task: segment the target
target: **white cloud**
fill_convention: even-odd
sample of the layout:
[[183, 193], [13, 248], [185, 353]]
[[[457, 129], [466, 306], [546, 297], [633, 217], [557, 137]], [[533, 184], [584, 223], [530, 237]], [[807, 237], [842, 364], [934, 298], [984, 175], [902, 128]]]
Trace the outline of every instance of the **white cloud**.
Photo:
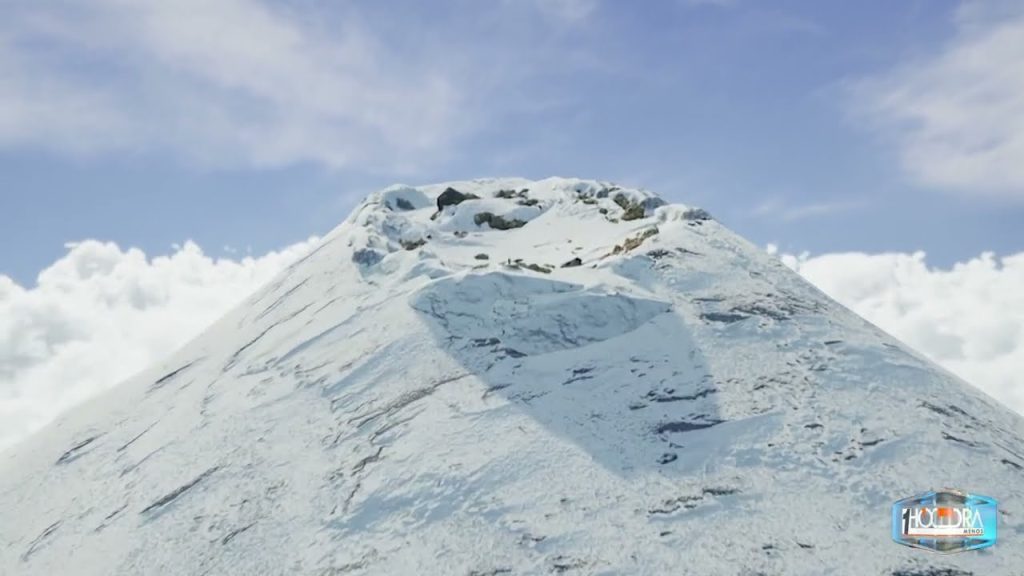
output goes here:
[[421, 149], [425, 135], [445, 127], [456, 103], [443, 79], [411, 69], [394, 71], [391, 77], [378, 72], [387, 49], [354, 29], [342, 31], [338, 40], [318, 35], [300, 20], [251, 0], [156, 2], [127, 2], [104, 0], [92, 3], [70, 2], [46, 8], [18, 6], [7, 12], [3, 34], [7, 39], [0, 64], [5, 81], [0, 89], [0, 143], [54, 148], [85, 154], [168, 146], [198, 161], [225, 161], [271, 166], [306, 160], [339, 166], [360, 160], [359, 149], [385, 147]]
[[[82, 156], [144, 152], [171, 153], [201, 165], [274, 167], [303, 163], [405, 172], [446, 157], [452, 144], [475, 133], [484, 115], [502, 111], [502, 83], [482, 83], [499, 62], [506, 79], [533, 75], [533, 66], [546, 64], [546, 60], [517, 60], [514, 54], [528, 49], [530, 35], [545, 33], [534, 25], [518, 30], [519, 42], [509, 43], [503, 38], [468, 51], [457, 28], [448, 34], [426, 24], [394, 21], [402, 15], [376, 15], [371, 4], [334, 3], [314, 9], [311, 5], [257, 0], [190, 0], [130, 2], [125, 0], [58, 0], [42, 3], [31, 0], [15, 0], [4, 4], [0, 37], [0, 148], [35, 148]], [[590, 0], [561, 0], [536, 4], [531, 10], [574, 21], [585, 19], [594, 7]]]
[[852, 93], [855, 108], [894, 139], [900, 151], [903, 166], [910, 176], [922, 184], [972, 195], [981, 194], [1024, 199], [1024, 104], [1024, 7], [1021, 3], [967, 1], [955, 14], [956, 35], [947, 45], [935, 54], [902, 65], [887, 75], [858, 83]]
[[306, 253], [316, 243], [316, 238], [255, 258], [211, 259], [190, 241], [169, 255], [149, 259], [138, 249], [121, 250], [117, 245], [90, 240], [70, 245], [68, 254], [40, 273], [36, 287], [25, 289], [5, 276], [0, 276], [0, 450], [53, 419], [57, 414], [115, 384], [169, 355], [295, 259]]
[[[1020, 374], [1024, 363], [1024, 252], [1000, 258], [988, 253], [945, 269], [929, 267], [924, 252], [869, 254], [852, 252], [816, 256], [780, 254], [782, 261], [838, 301], [930, 358], [1020, 413], [1024, 415], [1024, 377]], [[777, 246], [769, 245], [768, 252], [778, 254]]]

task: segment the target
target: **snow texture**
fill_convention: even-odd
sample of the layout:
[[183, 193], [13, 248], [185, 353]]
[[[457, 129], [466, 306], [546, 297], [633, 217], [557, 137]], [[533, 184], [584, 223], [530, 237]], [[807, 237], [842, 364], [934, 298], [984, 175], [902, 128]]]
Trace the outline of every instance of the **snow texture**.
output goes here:
[[[1024, 420], [929, 362], [814, 289], [774, 258], [725, 229], [702, 210], [665, 203], [650, 193], [592, 181], [499, 179], [389, 189], [372, 195], [308, 254], [171, 358], [67, 414], [19, 446], [0, 454], [0, 575], [406, 574], [938, 575], [1024, 574]], [[947, 485], [997, 497], [1001, 507], [1000, 543], [988, 550], [948, 557], [891, 543], [889, 505], [899, 498]], [[437, 211], [436, 198], [448, 188], [476, 196]]]

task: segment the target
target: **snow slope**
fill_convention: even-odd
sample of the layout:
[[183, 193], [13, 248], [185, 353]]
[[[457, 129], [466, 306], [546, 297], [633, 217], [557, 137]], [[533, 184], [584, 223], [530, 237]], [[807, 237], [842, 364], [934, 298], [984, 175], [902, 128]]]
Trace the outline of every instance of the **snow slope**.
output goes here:
[[[1024, 420], [932, 364], [821, 294], [783, 266], [696, 209], [666, 204], [649, 193], [591, 181], [501, 179], [388, 189], [370, 196], [309, 255], [165, 362], [78, 409], [0, 458], [0, 575], [502, 574], [844, 575], [941, 576], [1024, 575]], [[889, 505], [897, 499], [946, 485], [994, 496], [1002, 503], [1000, 542], [990, 550], [946, 556], [905, 548], [889, 541]], [[479, 196], [436, 212], [436, 201], [448, 187]]]

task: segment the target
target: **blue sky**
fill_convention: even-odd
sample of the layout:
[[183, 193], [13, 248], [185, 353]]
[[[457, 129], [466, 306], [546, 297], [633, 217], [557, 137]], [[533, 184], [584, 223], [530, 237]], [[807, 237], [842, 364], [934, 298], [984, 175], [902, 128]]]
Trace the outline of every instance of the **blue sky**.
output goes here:
[[356, 2], [225, 0], [219, 2], [125, 3], [110, 0], [37, 3], [15, 0], [0, 27], [0, 264], [0, 273], [30, 287], [39, 271], [63, 255], [65, 242], [95, 237], [159, 254], [190, 238], [214, 255], [230, 247], [259, 254], [328, 230], [342, 220], [361, 195], [394, 182], [419, 183], [495, 175], [591, 177], [646, 187], [672, 200], [703, 206], [730, 227], [759, 244], [775, 243], [787, 252], [928, 252], [930, 263], [946, 266], [990, 250], [1003, 255], [1024, 250], [1024, 106], [1020, 32], [1021, 9], [1010, 2], [909, 1], [905, 2], [736, 1], [484, 0]]

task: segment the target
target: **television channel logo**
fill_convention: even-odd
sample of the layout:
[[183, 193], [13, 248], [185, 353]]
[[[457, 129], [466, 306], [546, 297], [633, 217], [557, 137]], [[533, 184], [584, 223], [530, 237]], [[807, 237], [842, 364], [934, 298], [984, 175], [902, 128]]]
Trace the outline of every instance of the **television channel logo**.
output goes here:
[[933, 491], [897, 501], [892, 507], [892, 537], [895, 542], [908, 546], [945, 553], [955, 553], [986, 548], [995, 544], [997, 537], [997, 503], [994, 498], [953, 489], [945, 489], [940, 491]]

